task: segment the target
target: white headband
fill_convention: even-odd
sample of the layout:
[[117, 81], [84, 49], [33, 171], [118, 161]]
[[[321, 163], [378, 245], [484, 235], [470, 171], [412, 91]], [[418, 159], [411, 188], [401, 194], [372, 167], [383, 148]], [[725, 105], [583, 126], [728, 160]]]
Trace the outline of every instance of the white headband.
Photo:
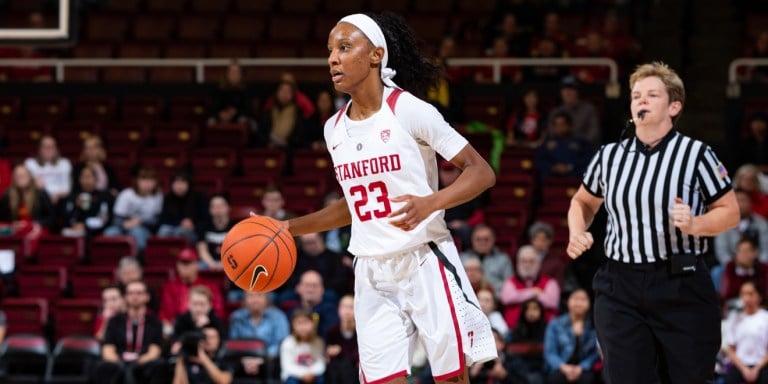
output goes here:
[[376, 47], [382, 47], [384, 50], [384, 55], [381, 64], [381, 79], [388, 87], [397, 87], [397, 86], [392, 79], [396, 74], [395, 70], [387, 67], [388, 59], [388, 49], [385, 37], [381, 29], [375, 21], [367, 15], [358, 13], [346, 16], [341, 19], [339, 23], [343, 22], [351, 24], [360, 30], [371, 42]]

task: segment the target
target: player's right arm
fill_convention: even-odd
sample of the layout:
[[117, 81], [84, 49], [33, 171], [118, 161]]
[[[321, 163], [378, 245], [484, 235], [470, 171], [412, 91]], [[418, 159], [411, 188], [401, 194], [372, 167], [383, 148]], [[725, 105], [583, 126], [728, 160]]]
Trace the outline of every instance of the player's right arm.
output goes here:
[[591, 247], [594, 241], [592, 235], [587, 230], [591, 224], [596, 214], [604, 200], [588, 192], [583, 185], [582, 185], [572, 198], [570, 207], [568, 212], [569, 242], [567, 249], [567, 254], [574, 259]]
[[343, 197], [317, 211], [309, 214], [284, 221], [288, 229], [292, 235], [297, 236], [309, 233], [322, 232], [341, 227], [351, 224], [351, 215], [345, 198]]

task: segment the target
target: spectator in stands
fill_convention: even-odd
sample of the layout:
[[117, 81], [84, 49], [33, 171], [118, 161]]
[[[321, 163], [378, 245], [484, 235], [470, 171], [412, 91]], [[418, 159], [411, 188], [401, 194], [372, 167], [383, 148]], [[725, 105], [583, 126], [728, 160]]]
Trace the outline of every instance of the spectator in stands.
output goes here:
[[724, 343], [723, 350], [731, 363], [727, 370], [724, 380], [724, 384], [755, 383], [768, 383], [768, 364], [766, 364], [768, 353], [768, 311], [762, 308], [762, 304], [764, 292], [759, 289], [753, 281], [746, 281], [740, 286], [739, 293], [740, 300], [743, 304], [743, 311], [734, 313], [726, 322], [724, 333]]
[[746, 237], [739, 240], [733, 259], [726, 264], [720, 277], [719, 288], [720, 298], [724, 304], [725, 310], [737, 308], [741, 305], [736, 300], [739, 295], [739, 291], [742, 285], [746, 281], [750, 281], [754, 282], [761, 295], [768, 293], [768, 263], [760, 261], [757, 256], [758, 247], [756, 241], [752, 238]]
[[593, 151], [590, 144], [583, 139], [573, 134], [573, 120], [570, 114], [566, 112], [560, 112], [553, 116], [551, 132], [541, 146], [537, 148], [534, 161], [540, 176], [544, 179], [551, 177], [569, 177], [573, 178], [581, 176], [585, 169]]
[[47, 193], [43, 190], [36, 187], [31, 173], [24, 165], [18, 165], [13, 169], [11, 186], [6, 190], [0, 199], [0, 222], [9, 223], [13, 235], [21, 236], [32, 239], [37, 239], [52, 228], [54, 220], [54, 212]]
[[[115, 273], [117, 279], [117, 283], [123, 293], [128, 283], [136, 281], [143, 281], [143, 270], [137, 258], [130, 256], [124, 256], [118, 263]], [[152, 313], [157, 314], [159, 308], [158, 295], [151, 287], [148, 287], [148, 292], [150, 296], [148, 307]]]
[[184, 334], [193, 331], [202, 331], [204, 327], [209, 326], [213, 327], [217, 330], [219, 335], [225, 334], [225, 324], [217, 314], [213, 311], [212, 296], [212, 292], [208, 287], [201, 285], [196, 285], [189, 288], [187, 310], [176, 318], [174, 324], [173, 332], [171, 339], [174, 343], [171, 353], [176, 354], [181, 346], [180, 341]]
[[[753, 47], [747, 56], [754, 58], [768, 58], [768, 30], [765, 30], [758, 33], [755, 39]], [[764, 84], [768, 82], [768, 69], [764, 66], [756, 66], [751, 68], [748, 77], [751, 81]]]
[[498, 307], [496, 297], [493, 291], [487, 288], [483, 288], [475, 294], [477, 294], [478, 301], [483, 312], [488, 318], [492, 328], [500, 334], [503, 340], [506, 340], [509, 334], [509, 328], [502, 315], [497, 309]]
[[134, 378], [136, 383], [166, 383], [166, 364], [161, 358], [163, 338], [162, 333], [162, 326], [159, 320], [147, 311], [147, 305], [149, 298], [146, 282], [135, 281], [128, 284], [125, 289], [126, 313], [118, 314], [112, 317], [107, 324], [101, 355], [102, 361], [97, 365], [93, 379], [96, 384], [105, 384], [119, 382], [120, 377], [125, 377], [126, 373]]
[[119, 236], [128, 235], [133, 237], [136, 241], [137, 247], [140, 253], [144, 250], [147, 240], [156, 230], [163, 203], [163, 196], [160, 190], [157, 176], [153, 168], [144, 167], [138, 170], [133, 186], [123, 189], [117, 197], [113, 209], [113, 217], [112, 224], [104, 232], [104, 236]]
[[469, 257], [475, 257], [481, 260], [483, 265], [484, 275], [494, 290], [495, 295], [500, 294], [503, 283], [513, 275], [513, 269], [510, 257], [507, 253], [500, 250], [496, 245], [496, 238], [494, 230], [490, 226], [483, 224], [478, 224], [473, 230], [471, 238], [471, 248], [461, 253], [460, 257], [462, 261]]
[[614, 59], [618, 61], [620, 67], [625, 69], [634, 67], [639, 61], [642, 51], [639, 45], [627, 31], [628, 24], [623, 20], [613, 11], [608, 11], [604, 17], [602, 27], [601, 34], [608, 47], [608, 51]]
[[331, 93], [325, 89], [318, 92], [315, 101], [315, 111], [310, 118], [307, 124], [306, 133], [307, 137], [305, 138], [308, 142], [313, 150], [320, 151], [325, 151], [326, 147], [323, 130], [325, 122], [332, 117], [337, 110], [335, 109]]
[[330, 297], [325, 295], [323, 281], [323, 277], [316, 271], [310, 270], [303, 273], [295, 289], [295, 296], [280, 303], [280, 306], [290, 317], [293, 312], [299, 310], [306, 310], [310, 312], [316, 320], [318, 324], [318, 334], [324, 337], [332, 326], [339, 324], [339, 320], [337, 308], [337, 302]]
[[209, 215], [204, 223], [197, 228], [198, 232], [197, 250], [200, 257], [202, 269], [221, 269], [221, 245], [229, 230], [233, 227], [236, 222], [231, 219], [230, 212], [231, 212], [228, 198], [222, 194], [216, 194], [211, 197], [208, 211]]
[[[567, 67], [561, 66], [543, 65], [525, 66], [523, 78], [527, 82], [531, 82], [539, 84], [555, 82], [567, 74]], [[538, 40], [532, 47], [531, 56], [535, 58], [554, 59], [564, 58], [562, 46], [558, 44], [555, 40], [546, 37]]]
[[317, 271], [323, 277], [325, 294], [335, 298], [338, 298], [347, 293], [351, 293], [350, 286], [350, 282], [353, 278], [353, 272], [351, 268], [343, 264], [342, 255], [326, 248], [323, 238], [320, 233], [310, 233], [299, 236], [299, 250], [295, 268], [290, 279], [284, 285], [284, 289], [291, 291], [295, 288], [299, 281], [299, 277], [305, 272], [311, 270]]
[[62, 222], [62, 235], [79, 237], [83, 236], [91, 238], [100, 234], [110, 222], [112, 196], [106, 191], [96, 189], [97, 173], [92, 167], [84, 167], [79, 170], [77, 183], [68, 197], [61, 202], [60, 218]]
[[580, 99], [579, 91], [580, 83], [575, 77], [571, 76], [562, 77], [560, 93], [562, 104], [554, 108], [550, 113], [548, 121], [548, 125], [550, 133], [555, 129], [554, 118], [564, 112], [570, 115], [572, 119], [572, 129], [573, 135], [586, 141], [593, 147], [597, 148], [602, 142], [602, 133], [599, 122], [597, 110], [593, 104], [587, 101]]
[[249, 95], [243, 77], [242, 68], [237, 60], [232, 59], [224, 75], [220, 80], [219, 85], [218, 92], [215, 98], [212, 115], [208, 119], [207, 124], [210, 128], [219, 124], [236, 124], [245, 126], [249, 136], [249, 144], [255, 144], [258, 131], [258, 127], [252, 116], [252, 108]]
[[565, 50], [564, 56], [568, 56], [567, 49], [571, 39], [561, 30], [560, 15], [554, 11], [550, 11], [543, 15], [540, 29], [532, 39], [532, 45], [536, 45], [540, 41], [544, 39], [549, 39], [556, 43], [560, 47]]
[[202, 333], [205, 339], [199, 343], [197, 352], [193, 357], [183, 353], [176, 358], [173, 380], [173, 384], [205, 383], [228, 384], [232, 382], [234, 369], [223, 361], [221, 359], [219, 354], [222, 344], [222, 338], [219, 329], [211, 325], [207, 325], [202, 328]]
[[262, 210], [261, 215], [270, 217], [277, 220], [286, 220], [296, 216], [295, 213], [285, 210], [285, 199], [282, 190], [275, 184], [271, 184], [266, 186], [261, 200]]
[[748, 237], [754, 239], [759, 248], [758, 259], [764, 262], [768, 262], [768, 220], [752, 212], [752, 205], [751, 196], [746, 190], [736, 188], [735, 193], [740, 213], [740, 221], [738, 226], [716, 236], [714, 240], [715, 255], [719, 262], [723, 266], [730, 261], [736, 250], [737, 245], [743, 237]]
[[739, 164], [754, 164], [762, 173], [768, 173], [768, 114], [764, 113], [757, 113], [750, 118], [749, 123], [749, 131], [744, 139], [740, 141], [738, 146]]
[[[305, 93], [300, 90], [294, 74], [291, 72], [286, 71], [281, 74], [279, 83], [286, 83], [291, 85], [293, 89], [294, 99], [295, 103], [298, 108], [303, 119], [309, 119], [315, 112], [315, 107], [311, 99]], [[274, 102], [275, 104], [276, 95], [272, 95], [266, 101], [262, 110], [266, 111], [272, 109]], [[336, 104], [337, 111], [341, 107]]]
[[529, 299], [534, 298], [541, 302], [545, 309], [545, 319], [549, 320], [556, 314], [560, 298], [560, 287], [556, 280], [550, 276], [541, 274], [541, 262], [535, 250], [531, 245], [521, 246], [517, 253], [515, 274], [504, 282], [500, 296], [500, 300], [504, 308], [504, 316], [510, 328], [514, 329], [519, 318], [519, 314], [522, 309], [522, 304]]
[[539, 99], [537, 90], [532, 88], [523, 92], [522, 102], [512, 112], [508, 118], [506, 124], [506, 144], [511, 147], [532, 148], [536, 148], [540, 146], [544, 139], [547, 133], [545, 113], [541, 109], [539, 105]]
[[157, 234], [158, 236], [179, 237], [185, 237], [191, 245], [197, 242], [197, 231], [203, 224], [207, 218], [206, 199], [203, 193], [193, 188], [191, 174], [185, 170], [179, 170], [172, 176], [170, 190], [164, 197], [159, 221], [160, 225]]
[[185, 248], [180, 251], [176, 265], [176, 270], [177, 274], [174, 280], [164, 283], [162, 288], [163, 296], [160, 308], [159, 316], [163, 323], [164, 335], [170, 335], [173, 330], [173, 321], [180, 315], [188, 310], [189, 297], [189, 293], [192, 287], [199, 285], [207, 287], [212, 294], [211, 299], [213, 310], [219, 318], [224, 318], [224, 309], [222, 293], [218, 284], [200, 278], [199, 273], [198, 257], [196, 251], [192, 248]]
[[112, 197], [116, 196], [120, 190], [119, 181], [116, 174], [111, 166], [106, 162], [107, 156], [102, 139], [98, 136], [90, 136], [83, 140], [83, 147], [80, 158], [80, 162], [75, 165], [72, 171], [73, 181], [71, 182], [75, 185], [82, 169], [87, 167], [92, 169], [96, 173], [95, 190], [109, 192]]
[[[501, 37], [497, 37], [492, 40], [490, 47], [487, 48], [485, 52], [485, 56], [491, 58], [497, 58], [501, 59], [510, 57], [506, 38]], [[481, 66], [473, 69], [472, 72], [473, 82], [481, 84], [490, 84], [495, 82], [493, 68], [488, 66]], [[517, 67], [507, 66], [503, 66], [501, 69], [501, 82], [506, 83], [518, 83], [522, 78], [522, 73]]]
[[733, 184], [734, 188], [743, 190], [750, 194], [752, 202], [752, 212], [757, 214], [768, 220], [768, 194], [761, 192], [759, 177], [760, 171], [756, 166], [751, 164], [745, 164], [738, 168], [733, 179]]
[[510, 334], [510, 344], [518, 344], [526, 346], [527, 352], [521, 356], [524, 365], [527, 369], [529, 382], [534, 383], [541, 383], [544, 364], [543, 352], [542, 351], [547, 322], [544, 316], [544, 307], [536, 298], [525, 301], [522, 305], [522, 309], [517, 324]]
[[[41, 83], [54, 81], [52, 66], [38, 66], [30, 65], [28, 66], [20, 66], [0, 68], [0, 81], [4, 81], [24, 83]], [[5, 59], [42, 59], [47, 58], [44, 53], [32, 46], [20, 46], [18, 47], [4, 48], [0, 49], [0, 58]]]
[[[470, 200], [464, 203], [445, 210], [444, 219], [452, 236], [460, 241], [461, 249], [468, 249], [471, 245], [471, 239], [473, 228], [484, 221], [485, 217], [484, 210], [484, 206], [481, 195]], [[439, 187], [444, 188], [453, 184], [460, 175], [462, 171], [448, 160], [439, 160], [438, 177]]]
[[[518, 22], [516, 14], [512, 12], [506, 12], [503, 16], [502, 20], [497, 27], [494, 36], [504, 38], [507, 44], [509, 55], [513, 57], [526, 57], [530, 54], [531, 37], [529, 32], [522, 26]], [[488, 42], [492, 40], [487, 39]]]
[[[289, 322], [283, 311], [269, 304], [269, 297], [266, 293], [252, 292], [246, 292], [243, 301], [243, 307], [233, 312], [230, 317], [229, 339], [259, 339], [265, 342], [267, 350], [267, 359], [255, 357], [244, 358], [238, 372], [243, 374], [265, 378], [267, 372], [276, 372], [278, 367], [278, 360], [280, 345], [290, 332]], [[269, 367], [261, 368], [265, 363]]]
[[432, 105], [450, 122], [455, 121], [455, 111], [452, 110], [452, 94], [451, 83], [455, 83], [462, 78], [461, 68], [451, 68], [447, 66], [447, 60], [454, 56], [455, 44], [454, 38], [450, 36], [446, 36], [441, 39], [434, 59], [435, 65], [441, 68], [443, 72], [438, 81], [427, 89], [426, 100]]
[[579, 289], [570, 294], [567, 305], [568, 313], [561, 315], [548, 324], [545, 334], [544, 345], [545, 368], [548, 373], [548, 383], [554, 384], [565, 383], [591, 384], [595, 382], [595, 373], [592, 366], [600, 359], [598, 351], [596, 333], [589, 317], [590, 300], [585, 290]]
[[268, 355], [273, 356], [277, 356], [280, 342], [289, 332], [289, 324], [285, 313], [278, 308], [272, 305], [270, 298], [273, 294], [247, 291], [243, 297], [242, 307], [231, 313], [229, 320], [229, 339], [259, 339], [264, 340], [267, 345]]
[[45, 190], [48, 194], [51, 201], [54, 205], [62, 198], [66, 197], [70, 192], [72, 184], [72, 167], [70, 161], [60, 154], [56, 141], [52, 136], [45, 135], [40, 138], [37, 156], [28, 158], [24, 162], [24, 164], [34, 177], [37, 187]]
[[356, 325], [354, 315], [354, 297], [348, 293], [339, 300], [338, 311], [340, 323], [329, 330], [326, 339], [326, 355], [328, 362], [327, 368], [325, 374], [325, 382], [337, 384], [354, 384], [359, 383], [358, 373], [359, 355], [357, 342]]
[[285, 338], [280, 348], [281, 378], [285, 384], [315, 383], [320, 384], [324, 383], [323, 376], [326, 370], [324, 344], [323, 339], [318, 336], [317, 325], [313, 319], [313, 313], [302, 309], [294, 312], [291, 317], [291, 334]]
[[568, 263], [564, 262], [563, 254], [557, 254], [551, 251], [554, 238], [554, 228], [548, 223], [536, 221], [532, 224], [528, 230], [528, 237], [530, 244], [536, 251], [541, 261], [541, 273], [555, 278], [562, 288], [565, 274]]
[[462, 259], [462, 263], [474, 292], [476, 293], [483, 289], [489, 289], [493, 292], [495, 289], [488, 281], [484, 274], [484, 270], [482, 262], [478, 257], [470, 256]]
[[108, 323], [113, 317], [126, 311], [126, 301], [119, 285], [112, 285], [103, 289], [101, 293], [101, 311], [97, 316], [95, 322], [94, 337], [103, 342]]
[[[265, 108], [262, 114], [262, 119], [259, 130], [262, 137], [261, 141], [264, 146], [277, 148], [285, 150], [289, 150], [293, 148], [303, 147], [305, 143], [304, 137], [307, 124], [306, 120], [296, 102], [295, 95], [295, 85], [288, 82], [281, 82], [277, 86], [274, 96], [274, 102], [270, 108]], [[287, 151], [287, 156], [291, 153]]]
[[[601, 34], [597, 31], [591, 30], [586, 33], [582, 38], [577, 40], [573, 55], [575, 57], [588, 57], [595, 58], [612, 56], [608, 50], [607, 42], [603, 38]], [[581, 83], [594, 83], [599, 82], [603, 83], [608, 81], [610, 73], [609, 68], [605, 66], [577, 66], [571, 69], [573, 74]]]

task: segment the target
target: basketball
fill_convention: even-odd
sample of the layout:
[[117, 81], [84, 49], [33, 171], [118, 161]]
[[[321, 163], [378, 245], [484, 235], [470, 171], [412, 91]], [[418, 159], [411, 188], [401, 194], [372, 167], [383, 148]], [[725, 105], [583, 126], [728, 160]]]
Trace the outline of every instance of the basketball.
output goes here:
[[239, 287], [246, 291], [257, 292], [269, 292], [278, 288], [287, 281], [295, 268], [297, 255], [296, 246], [292, 235], [279, 221], [265, 216], [258, 216], [245, 219], [236, 224], [227, 234], [222, 244], [221, 253], [221, 261], [225, 272], [228, 278]]

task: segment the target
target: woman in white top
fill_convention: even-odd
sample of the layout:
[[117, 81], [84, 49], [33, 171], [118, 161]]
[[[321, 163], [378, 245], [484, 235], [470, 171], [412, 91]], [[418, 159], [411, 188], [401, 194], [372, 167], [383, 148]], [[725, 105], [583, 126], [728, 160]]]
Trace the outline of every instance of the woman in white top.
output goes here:
[[[355, 315], [357, 326], [361, 376], [365, 382], [402, 384], [410, 372], [413, 347], [419, 342], [425, 347], [436, 383], [467, 383], [466, 366], [497, 358], [496, 346], [487, 317], [481, 311], [443, 217], [445, 210], [474, 198], [495, 183], [494, 172], [480, 154], [429, 104], [419, 98], [441, 73], [431, 60], [422, 57], [410, 28], [396, 15], [384, 13], [371, 15], [356, 14], [343, 17], [328, 35], [329, 70], [335, 89], [351, 96], [351, 101], [326, 122], [324, 135], [344, 197], [311, 214], [285, 221], [283, 226], [296, 236], [351, 225], [349, 252], [355, 255]], [[463, 171], [452, 185], [438, 190], [436, 152]]]
[[729, 322], [725, 334], [725, 344], [724, 351], [732, 364], [725, 375], [725, 384], [754, 383], [764, 384], [768, 382], [768, 339], [768, 312], [760, 307], [762, 300], [761, 294], [753, 281], [745, 281], [740, 288], [740, 298], [743, 303], [743, 312], [732, 317]]
[[104, 231], [104, 236], [114, 236], [129, 235], [135, 238], [138, 251], [142, 253], [148, 239], [156, 232], [163, 203], [163, 197], [156, 174], [153, 168], [139, 168], [134, 185], [121, 191], [116, 200], [113, 209], [113, 224]]
[[45, 189], [54, 205], [62, 198], [67, 196], [70, 192], [72, 181], [72, 166], [69, 160], [61, 156], [58, 149], [56, 141], [52, 136], [44, 135], [39, 142], [38, 154], [35, 158], [30, 157], [25, 160], [24, 164], [30, 171], [35, 179], [38, 188]]

